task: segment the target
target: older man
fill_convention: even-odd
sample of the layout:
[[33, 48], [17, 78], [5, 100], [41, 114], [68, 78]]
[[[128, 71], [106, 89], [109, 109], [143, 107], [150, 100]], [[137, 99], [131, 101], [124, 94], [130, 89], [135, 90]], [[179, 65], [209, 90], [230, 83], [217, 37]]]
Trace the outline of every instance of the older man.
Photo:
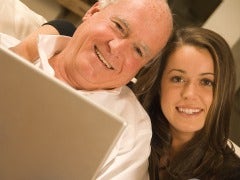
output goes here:
[[52, 27], [42, 27], [17, 46], [11, 49], [33, 62], [39, 53], [40, 58], [38, 65], [48, 74], [55, 77], [68, 84], [100, 105], [123, 117], [127, 121], [128, 125], [124, 133], [98, 173], [97, 179], [128, 179], [133, 180], [148, 179], [148, 158], [150, 151], [151, 129], [150, 119], [130, 89], [125, 86], [137, 73], [138, 71], [157, 56], [166, 43], [172, 31], [172, 19], [170, 11], [166, 2], [163, 0], [103, 0], [94, 4], [87, 12], [83, 18], [83, 22], [76, 30], [73, 37], [69, 38], [61, 36], [40, 36], [38, 46], [38, 52], [36, 46], [36, 35], [42, 33], [57, 33]]

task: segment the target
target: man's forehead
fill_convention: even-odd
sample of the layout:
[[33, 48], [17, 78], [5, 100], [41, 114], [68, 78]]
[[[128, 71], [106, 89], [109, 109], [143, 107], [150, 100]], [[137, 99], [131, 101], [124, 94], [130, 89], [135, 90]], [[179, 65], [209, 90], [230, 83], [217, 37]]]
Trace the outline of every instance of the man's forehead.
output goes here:
[[118, 14], [122, 16], [123, 17], [132, 18], [138, 21], [141, 17], [140, 22], [144, 23], [144, 19], [148, 22], [152, 23], [151, 19], [160, 20], [169, 14], [168, 5], [166, 7], [166, 2], [163, 0], [117, 0], [109, 5], [110, 9], [109, 8], [110, 13]]
[[[150, 7], [156, 9], [158, 9], [160, 5], [161, 7], [163, 3], [166, 4], [166, 1], [164, 0], [113, 0], [108, 4], [111, 6], [122, 6], [126, 7], [126, 8], [126, 13], [128, 9], [127, 8], [130, 6], [135, 6], [137, 8], [139, 6]], [[149, 6], [146, 6], [147, 5]]]

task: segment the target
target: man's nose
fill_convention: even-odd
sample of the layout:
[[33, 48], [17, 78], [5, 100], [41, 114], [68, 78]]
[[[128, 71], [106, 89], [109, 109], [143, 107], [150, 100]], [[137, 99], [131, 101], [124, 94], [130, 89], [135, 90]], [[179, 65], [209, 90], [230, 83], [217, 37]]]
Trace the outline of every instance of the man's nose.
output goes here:
[[119, 55], [121, 52], [126, 53], [127, 53], [126, 51], [128, 47], [128, 44], [126, 39], [121, 39], [118, 38], [114, 39], [110, 41], [109, 40], [109, 45], [111, 53], [117, 55]]
[[191, 82], [185, 82], [184, 86], [182, 90], [181, 95], [184, 99], [191, 99], [195, 97], [196, 97], [196, 96], [198, 92], [197, 85]]

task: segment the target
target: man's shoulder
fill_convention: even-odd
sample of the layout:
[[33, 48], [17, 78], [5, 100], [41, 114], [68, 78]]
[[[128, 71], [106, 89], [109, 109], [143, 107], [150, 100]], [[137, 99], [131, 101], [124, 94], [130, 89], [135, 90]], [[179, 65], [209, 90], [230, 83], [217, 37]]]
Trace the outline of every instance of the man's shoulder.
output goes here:
[[145, 110], [144, 109], [131, 89], [126, 86], [125, 86], [111, 90], [103, 90], [88, 92], [90, 91], [81, 91], [81, 94], [82, 93], [95, 103], [104, 107], [114, 113], [126, 119], [135, 119], [136, 123], [138, 120], [142, 120], [144, 119], [149, 121], [149, 117]]

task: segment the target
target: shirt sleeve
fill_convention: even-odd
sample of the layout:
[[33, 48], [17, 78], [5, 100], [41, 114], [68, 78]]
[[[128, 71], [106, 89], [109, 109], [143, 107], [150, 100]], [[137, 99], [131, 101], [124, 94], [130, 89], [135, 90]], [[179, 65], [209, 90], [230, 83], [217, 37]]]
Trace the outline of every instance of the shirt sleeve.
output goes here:
[[53, 20], [43, 24], [44, 25], [50, 25], [54, 27], [59, 33], [61, 35], [69, 36], [73, 36], [74, 33], [76, 29], [75, 25], [70, 22], [66, 20], [60, 19], [55, 19], [57, 20]]
[[[147, 131], [145, 131], [140, 132], [136, 135], [135, 142], [133, 147], [127, 151], [123, 153], [119, 153], [119, 151], [115, 154], [115, 158], [111, 159], [111, 161], [107, 164], [104, 167], [98, 175], [97, 180], [110, 180], [108, 179], [115, 180], [147, 180], [149, 179], [148, 170], [148, 159], [150, 152], [150, 147], [149, 143], [151, 139], [151, 132]], [[126, 137], [120, 141], [127, 141]], [[131, 138], [133, 137], [129, 137], [127, 138]], [[116, 148], [115, 151], [116, 152]]]
[[23, 39], [29, 34], [33, 31], [38, 28], [44, 23], [46, 22], [45, 18], [42, 16], [38, 14], [26, 6], [25, 4], [18, 0], [1, 0], [0, 11], [0, 32], [7, 34], [16, 38], [20, 40]]
[[95, 103], [105, 108], [109, 111], [123, 118], [127, 125], [124, 131], [121, 136], [116, 143], [110, 153], [105, 156], [107, 156], [103, 163], [95, 175], [96, 180], [149, 180], [148, 167], [148, 158], [150, 154], [150, 143], [152, 134], [150, 118], [139, 102], [136, 97], [128, 87], [124, 86], [114, 90], [100, 90], [92, 92], [84, 92], [85, 95]]

